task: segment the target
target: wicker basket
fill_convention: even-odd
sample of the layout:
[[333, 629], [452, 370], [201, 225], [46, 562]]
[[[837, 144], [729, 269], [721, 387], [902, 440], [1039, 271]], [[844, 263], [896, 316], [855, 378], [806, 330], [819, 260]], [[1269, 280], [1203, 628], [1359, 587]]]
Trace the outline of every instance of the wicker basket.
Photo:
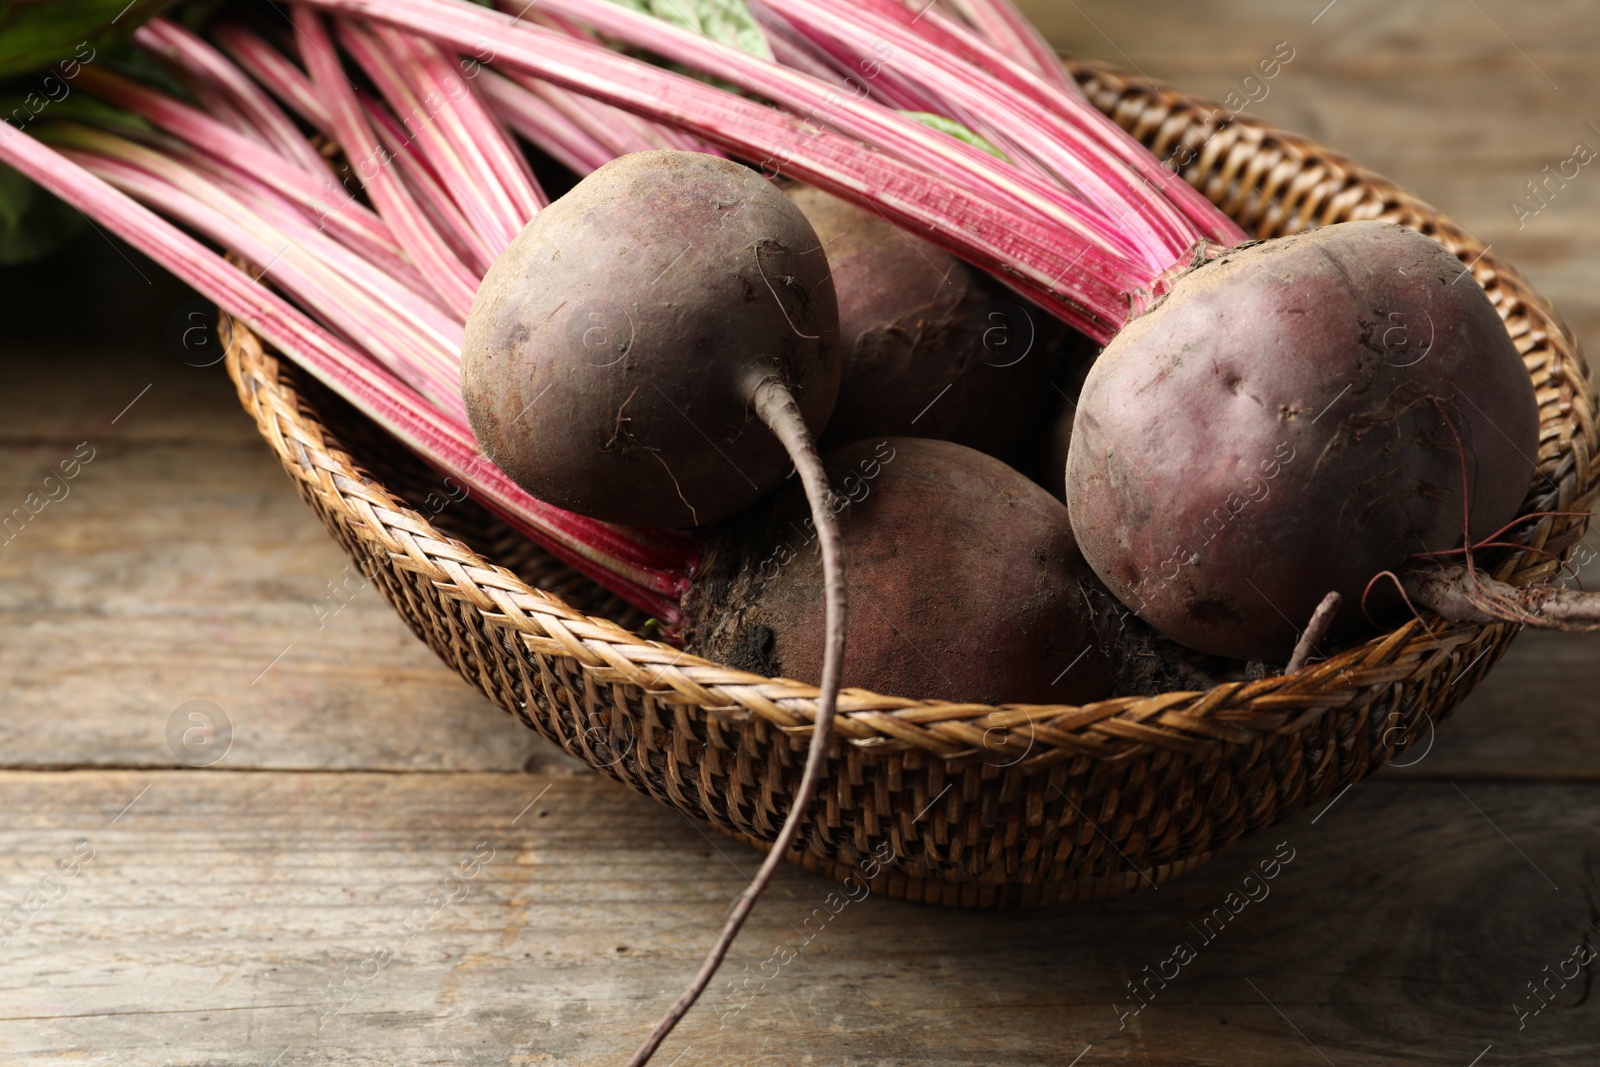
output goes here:
[[[1039, 905], [1103, 896], [1178, 875], [1246, 834], [1260, 830], [1374, 772], [1456, 705], [1507, 649], [1516, 628], [1412, 623], [1292, 677], [1222, 685], [1209, 692], [1107, 700], [1087, 707], [953, 705], [851, 690], [842, 696], [831, 767], [796, 862], [839, 876], [887, 844], [895, 859], [874, 879], [878, 890], [911, 900], [968, 907]], [[263, 348], [255, 336], [224, 322], [229, 368], [244, 406], [333, 537], [374, 576], [385, 597], [442, 659], [520, 721], [604, 773], [757, 845], [775, 837], [802, 764], [817, 692], [812, 686], [734, 671], [638, 636], [638, 615], [538, 550], [467, 500], [455, 502], [431, 471], [338, 399]], [[1526, 362], [1541, 406], [1540, 473], [1524, 512], [1585, 512], [1597, 490], [1595, 400], [1576, 344], [1545, 301], [1483, 246], [1401, 188], [1302, 138], [1241, 118], [1219, 130], [1208, 124], [1216, 108], [1100, 66], [1080, 64], [1074, 70], [1094, 103], [1164, 158], [1181, 144], [1195, 154], [1186, 176], [1247, 230], [1263, 238], [1348, 219], [1388, 218], [1432, 235], [1462, 259], [1490, 295]], [[1541, 518], [1526, 538], [1530, 551], [1507, 554], [1494, 573], [1515, 584], [1550, 578], [1586, 528], [1582, 518]]]

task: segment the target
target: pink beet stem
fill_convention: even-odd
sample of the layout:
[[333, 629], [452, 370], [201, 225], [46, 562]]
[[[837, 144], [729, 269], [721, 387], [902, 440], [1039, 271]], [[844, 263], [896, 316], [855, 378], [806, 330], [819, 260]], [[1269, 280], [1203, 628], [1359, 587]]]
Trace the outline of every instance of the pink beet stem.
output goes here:
[[22, 131], [0, 140], [0, 159], [55, 195], [82, 210], [219, 304], [227, 313], [285, 353], [440, 470], [464, 483], [485, 505], [562, 560], [598, 579], [625, 599], [669, 622], [677, 617], [676, 597], [685, 589], [695, 550], [657, 534], [643, 535], [567, 513], [531, 498], [478, 453], [468, 428], [449, 419], [391, 374], [318, 325], [276, 294], [158, 216]]
[[[991, 271], [1091, 337], [1108, 340], [1128, 315], [1127, 296], [1143, 272], [1085, 235], [1017, 213], [945, 177], [881, 155], [863, 152], [860, 144], [693, 79], [469, 5], [435, 0], [312, 0], [306, 5], [390, 22], [469, 52], [494, 38], [497, 61], [660, 121], [673, 123], [705, 139], [871, 209]], [[946, 141], [950, 158], [969, 146], [898, 116], [893, 117]]]

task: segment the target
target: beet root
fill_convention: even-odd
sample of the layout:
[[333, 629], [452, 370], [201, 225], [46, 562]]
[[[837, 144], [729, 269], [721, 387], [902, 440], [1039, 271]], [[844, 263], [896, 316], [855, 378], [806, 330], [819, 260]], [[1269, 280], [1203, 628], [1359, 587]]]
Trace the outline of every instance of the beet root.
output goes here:
[[805, 216], [768, 182], [731, 161], [692, 152], [646, 152], [620, 158], [595, 171], [530, 222], [493, 264], [471, 308], [464, 344], [463, 391], [472, 428], [487, 455], [519, 484], [547, 502], [599, 519], [653, 527], [696, 525], [736, 513], [781, 483], [793, 463], [820, 536], [823, 584], [817, 629], [823, 662], [805, 768], [770, 853], [731, 910], [699, 971], [629, 1060], [644, 1064], [700, 996], [799, 832], [825, 770], [844, 656], [845, 598], [839, 533], [814, 435], [832, 409], [839, 382], [837, 305], [821, 246]]
[[725, 518], [779, 485], [792, 460], [753, 408], [754, 387], [768, 377], [789, 388], [813, 434], [826, 423], [838, 391], [837, 306], [821, 244], [803, 214], [758, 174], [725, 159], [688, 152], [640, 152], [607, 163], [537, 215], [493, 264], [475, 298], [463, 345], [463, 387], [472, 428], [487, 456], [540, 500], [599, 519], [644, 526], [685, 527]]
[[904, 231], [879, 216], [812, 187], [792, 183], [784, 191], [809, 219], [824, 246], [838, 298], [843, 366], [839, 399], [822, 441], [824, 450], [867, 438], [910, 436], [954, 441], [998, 457], [1017, 467], [1026, 462], [1034, 437], [1049, 418], [1056, 398], [1050, 387], [1052, 370], [1077, 334], [939, 247]]
[[1066, 472], [1067, 503], [1086, 559], [1111, 590], [1154, 628], [1199, 651], [1242, 659], [1284, 662], [1301, 628], [1330, 589], [1344, 598], [1334, 636], [1359, 633], [1364, 606], [1381, 613], [1384, 605], [1366, 594], [1375, 575], [1403, 569], [1413, 554], [1451, 550], [1494, 533], [1513, 519], [1529, 488], [1538, 444], [1538, 410], [1528, 374], [1490, 301], [1449, 251], [1423, 235], [1386, 223], [1357, 221], [1235, 250], [1184, 275], [1153, 309], [1129, 323], [1097, 360], [1080, 397]]
[[[851, 604], [843, 683], [889, 695], [979, 703], [1081, 704], [1105, 697], [1112, 689], [1111, 669], [1078, 582], [1091, 576], [1078, 551], [1065, 507], [1046, 491], [992, 457], [952, 443], [922, 439], [892, 438], [848, 444], [823, 457], [837, 500]], [[759, 673], [815, 681], [821, 670], [822, 575], [802, 496], [786, 490], [718, 531], [706, 566], [685, 601], [687, 645], [697, 654]]]

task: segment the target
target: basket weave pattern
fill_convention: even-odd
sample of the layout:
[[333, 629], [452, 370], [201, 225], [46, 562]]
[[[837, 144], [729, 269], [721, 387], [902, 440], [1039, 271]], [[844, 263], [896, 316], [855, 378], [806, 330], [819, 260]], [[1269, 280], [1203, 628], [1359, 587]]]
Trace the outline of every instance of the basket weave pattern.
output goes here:
[[[796, 862], [841, 874], [886, 842], [897, 857], [876, 888], [907, 899], [972, 907], [1046, 904], [1113, 893], [1182, 873], [1216, 850], [1372, 773], [1451, 710], [1510, 645], [1514, 626], [1448, 626], [1434, 619], [1430, 630], [1417, 620], [1290, 678], [1223, 684], [1209, 692], [1113, 699], [1085, 707], [956, 705], [850, 690], [841, 695], [832, 763]], [[227, 365], [243, 402], [308, 504], [419, 636], [466, 679], [542, 736], [635, 789], [757, 844], [775, 837], [801, 769], [816, 697], [815, 687], [731, 670], [637, 635], [640, 618], [518, 537], [470, 500], [453, 501], [438, 477], [340, 401], [268, 351], [250, 331], [224, 320]], [[1420, 229], [1451, 249], [1489, 293], [1525, 360], [1541, 407], [1540, 472], [1523, 512], [1585, 512], [1597, 490], [1595, 400], [1576, 344], [1545, 301], [1477, 241], [1397, 186], [1306, 140], [1242, 118], [1216, 129], [1213, 108], [1164, 88], [1092, 64], [1073, 68], [1092, 101], [1161, 157], [1193, 158], [1184, 175], [1253, 235], [1264, 238], [1345, 220], [1383, 218]], [[1516, 584], [1551, 578], [1585, 529], [1582, 519], [1549, 516], [1532, 525], [1525, 551], [1501, 556], [1494, 574]]]

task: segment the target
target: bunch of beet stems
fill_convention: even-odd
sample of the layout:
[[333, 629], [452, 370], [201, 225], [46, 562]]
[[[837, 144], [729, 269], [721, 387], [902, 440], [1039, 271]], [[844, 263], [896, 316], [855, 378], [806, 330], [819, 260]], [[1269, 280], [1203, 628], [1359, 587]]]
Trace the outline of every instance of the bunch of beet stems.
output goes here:
[[[293, 357], [551, 552], [671, 625], [697, 551], [684, 539], [608, 526], [538, 504], [497, 473], [471, 446], [456, 384], [460, 326], [486, 264], [544, 201], [508, 127], [581, 174], [626, 151], [655, 147], [720, 148], [839, 194], [952, 247], [1093, 337], [1106, 340], [1127, 317], [1130, 300], [1207, 242], [1235, 243], [1243, 234], [1082, 99], [1021, 18], [992, 3], [968, 5], [976, 24], [1017, 32], [989, 36], [935, 10], [916, 14], [890, 0], [848, 6], [828, 0], [791, 0], [754, 9], [793, 65], [764, 60], [601, 0], [546, 0], [532, 18], [441, 0], [370, 3], [319, 0], [296, 9], [296, 61], [240, 26], [216, 34], [235, 61], [173, 24], [157, 21], [140, 31], [139, 43], [171, 62], [200, 108], [102, 71], [85, 70], [87, 87], [138, 114], [171, 138], [60, 131], [61, 158], [31, 163], [47, 186], [58, 187], [64, 158], [257, 264], [312, 317], [294, 316], [264, 287], [240, 304], [236, 282], [210, 278], [227, 268], [141, 217], [144, 242], [236, 317]], [[720, 78], [771, 103], [763, 104], [623, 55], [597, 42], [591, 30]], [[900, 113], [892, 102], [959, 118], [1003, 147], [1004, 160]], [[338, 144], [354, 174], [341, 181], [277, 102]], [[133, 222], [128, 207], [92, 185], [77, 192], [81, 208], [110, 212], [113, 227]], [[384, 97], [381, 102], [353, 86], [336, 58], [341, 45]], [[316, 6], [355, 16], [329, 29], [309, 12]], [[7, 148], [27, 173], [30, 149], [20, 134]]]
[[[459, 387], [460, 333], [478, 281], [490, 262], [546, 200], [512, 137], [518, 134], [581, 174], [625, 152], [662, 146], [721, 152], [824, 189], [944, 246], [1102, 343], [1115, 334], [1141, 298], [1210, 244], [1236, 245], [1244, 234], [1083, 99], [1046, 49], [1002, 0], [963, 0], [957, 18], [884, 0], [771, 0], [752, 7], [773, 42], [773, 60], [747, 54], [601, 0], [541, 0], [537, 12], [498, 13], [460, 0], [306, 0], [295, 5], [288, 53], [238, 25], [218, 30], [219, 49], [167, 22], [148, 25], [137, 40], [173, 67], [192, 99], [182, 101], [103, 70], [84, 70], [85, 86], [138, 119], [94, 127], [66, 124], [0, 138], [0, 157], [171, 269], [559, 558], [670, 624], [697, 560], [692, 539], [657, 531], [628, 530], [571, 515], [530, 498], [482, 457], [467, 427]], [[645, 1062], [706, 986], [772, 866], [767, 864], [687, 990], [631, 1062]], [[998, 156], [901, 112], [920, 111], [957, 121], [998, 148]], [[615, 51], [605, 39], [714, 76], [737, 93]], [[284, 107], [338, 148], [342, 170], [306, 138]], [[247, 271], [172, 224], [176, 222], [252, 264]], [[782, 859], [803, 811], [787, 820], [772, 859]], [[369, 89], [352, 82], [346, 60], [361, 70]]]
[[[326, 93], [277, 51], [236, 27], [223, 35], [283, 77], [254, 80], [214, 48], [176, 25], [157, 20], [138, 31], [137, 42], [171, 63], [187, 83], [208, 85], [206, 111], [100, 68], [84, 67], [80, 85], [144, 121], [106, 130], [58, 123], [45, 134], [73, 169], [49, 164], [39, 180], [105, 221], [277, 346], [526, 535], [636, 605], [670, 622], [698, 552], [692, 543], [672, 533], [624, 530], [534, 501], [480, 455], [468, 428], [460, 393], [459, 353], [463, 323], [479, 276], [544, 200], [523, 155], [475, 95], [462, 94], [409, 131], [397, 117], [440, 98], [440, 80], [456, 64], [431, 42], [384, 27], [340, 26], [351, 53], [364, 62], [392, 106], [361, 98], [341, 71]], [[332, 138], [340, 133], [383, 164], [364, 185], [378, 211], [352, 196], [364, 184], [343, 180], [262, 86], [280, 90], [307, 122]], [[95, 177], [258, 265], [249, 275], [95, 182]], [[604, 157], [688, 139], [665, 129], [662, 138], [611, 135]], [[1, 133], [7, 151], [35, 147]], [[294, 301], [287, 301], [256, 281], [264, 278]], [[588, 125], [603, 130], [608, 117], [597, 113]]]

